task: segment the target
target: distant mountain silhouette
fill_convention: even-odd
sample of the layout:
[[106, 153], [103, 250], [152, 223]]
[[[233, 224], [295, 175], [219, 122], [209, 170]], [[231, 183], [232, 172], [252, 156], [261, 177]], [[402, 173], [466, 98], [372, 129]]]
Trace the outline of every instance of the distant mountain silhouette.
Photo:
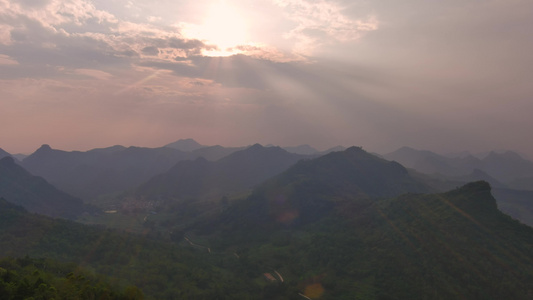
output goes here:
[[210, 146], [197, 149], [192, 151], [193, 154], [197, 157], [202, 157], [210, 161], [215, 161], [227, 156], [237, 151], [243, 150], [247, 148], [248, 147], [225, 147], [218, 145], [214, 145], [216, 146]]
[[186, 159], [190, 159], [193, 155], [179, 150], [165, 147], [159, 148], [149, 148], [114, 146], [109, 148], [95, 149], [86, 152], [74, 151], [70, 152], [53, 149], [49, 145], [44, 145], [22, 161], [21, 165], [32, 173], [43, 177], [62, 190], [84, 199], [91, 199], [104, 194], [120, 192], [134, 187], [155, 175], [166, 171], [177, 162]]
[[83, 212], [83, 205], [82, 201], [59, 190], [50, 184], [42, 177], [34, 176], [17, 164], [12, 157], [6, 157], [0, 160], [0, 196], [13, 203], [25, 207], [28, 211], [55, 217], [74, 218]]
[[483, 166], [483, 170], [495, 178], [505, 183], [508, 183], [518, 179], [533, 176], [533, 162], [524, 159], [517, 153], [511, 151], [507, 151], [503, 153], [490, 152], [488, 156], [482, 159]]
[[282, 147], [287, 151], [293, 153], [307, 155], [311, 155], [318, 156], [327, 154], [333, 152], [343, 151], [347, 148], [339, 145], [328, 149], [324, 151], [319, 151], [316, 149], [306, 144], [305, 145], [301, 145], [292, 147]]
[[29, 155], [25, 154], [18, 153], [16, 154], [12, 154], [11, 156], [15, 158], [19, 161], [21, 161], [27, 157]]
[[492, 193], [497, 200], [498, 207], [503, 213], [507, 214], [525, 224], [533, 227], [533, 191], [523, 190], [516, 190], [505, 188], [493, 188]]
[[516, 179], [508, 183], [509, 186], [515, 188], [513, 189], [522, 190], [528, 190], [533, 191], [533, 176], [526, 176], [528, 177], [524, 177]]
[[319, 151], [309, 145], [305, 144], [303, 145], [296, 146], [290, 147], [283, 147], [283, 149], [291, 153], [301, 154], [306, 155], [312, 155], [317, 154], [320, 152]]
[[189, 138], [190, 139], [181, 139], [175, 142], [168, 144], [163, 147], [166, 147], [176, 149], [186, 152], [190, 152], [204, 147], [207, 147], [198, 143], [194, 140]]
[[244, 150], [237, 151], [215, 162], [211, 162], [201, 158], [191, 161], [181, 161], [165, 173], [155, 176], [136, 190], [136, 195], [145, 198], [157, 199], [162, 197], [168, 199], [208, 196], [221, 196], [226, 194], [245, 191], [267, 179], [282, 172], [305, 156], [290, 153], [278, 147], [266, 147], [256, 144]]
[[328, 154], [332, 152], [337, 152], [346, 150], [346, 147], [338, 145], [338, 146], [333, 147], [319, 153], [324, 154]]
[[[465, 155], [450, 157], [440, 155], [430, 151], [417, 150], [407, 147], [403, 147], [391, 153], [383, 155], [386, 159], [395, 160], [407, 167], [412, 168], [422, 173], [429, 174], [438, 174], [446, 176], [450, 178], [457, 178], [463, 176], [467, 176], [475, 170], [483, 172], [500, 183], [510, 187], [523, 188], [525, 186], [517, 186], [517, 182], [524, 178], [533, 177], [533, 162], [524, 159], [517, 153], [510, 151], [502, 153], [491, 152], [486, 156], [482, 158], [478, 158], [471, 155]], [[533, 185], [528, 188], [533, 190]]]
[[507, 188], [507, 186], [503, 184], [488, 174], [484, 171], [478, 169], [474, 169], [470, 174], [454, 178], [456, 181], [461, 182], [467, 182], [484, 181], [489, 183], [492, 187], [497, 188]]
[[121, 145], [117, 145], [113, 146], [104, 148], [97, 148], [87, 151], [90, 153], [97, 153], [110, 154], [120, 152], [125, 150], [128, 148]]
[[5, 157], [12, 156], [11, 154], [7, 152], [0, 148], [0, 159]]

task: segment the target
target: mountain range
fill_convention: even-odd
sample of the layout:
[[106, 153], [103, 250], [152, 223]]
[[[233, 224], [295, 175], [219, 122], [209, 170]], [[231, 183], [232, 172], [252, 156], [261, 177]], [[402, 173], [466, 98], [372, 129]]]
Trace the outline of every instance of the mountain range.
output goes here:
[[89, 200], [107, 194], [121, 192], [144, 182], [153, 176], [163, 172], [179, 161], [193, 157], [190, 153], [166, 147], [158, 148], [148, 148], [115, 146], [107, 148], [95, 149], [86, 152], [76, 151], [70, 152], [54, 149], [47, 145], [43, 145], [36, 151], [24, 159], [20, 164], [26, 169], [33, 174], [43, 177], [62, 190], [85, 200]]
[[[327, 299], [452, 299], [460, 298], [469, 299], [528, 299], [533, 291], [530, 281], [533, 275], [533, 229], [514, 220], [500, 212], [492, 195], [490, 185], [485, 182], [475, 182], [445, 193], [431, 194], [418, 194], [410, 193], [391, 198], [381, 198], [337, 197], [326, 192], [321, 195], [323, 203], [329, 199], [328, 208], [318, 206], [307, 193], [296, 190], [290, 198], [295, 199], [303, 196], [299, 202], [287, 200], [292, 206], [281, 203], [282, 199], [259, 195], [250, 197], [233, 210], [228, 210], [208, 233], [214, 237], [212, 247], [233, 251], [245, 258], [248, 265], [275, 269], [286, 278], [298, 278], [294, 282], [307, 291], [306, 295]], [[301, 223], [302, 213], [307, 217], [307, 223]], [[309, 207], [317, 208], [311, 216]], [[285, 213], [278, 214], [282, 205]], [[266, 189], [263, 193], [268, 194], [271, 189]]]
[[379, 198], [394, 197], [404, 193], [422, 193], [431, 191], [431, 188], [411, 177], [406, 169], [398, 163], [385, 160], [369, 153], [358, 147], [350, 147], [344, 151], [331, 153], [312, 160], [301, 160], [281, 174], [272, 178], [256, 188], [252, 194], [244, 201], [234, 207], [223, 219], [228, 220], [237, 227], [244, 228], [252, 227], [260, 222], [262, 226], [266, 224], [288, 226], [294, 226], [314, 222], [326, 215], [339, 203], [353, 199], [360, 201]]
[[509, 151], [503, 153], [489, 152], [484, 158], [479, 158], [472, 155], [466, 155], [450, 157], [425, 150], [418, 150], [407, 147], [403, 147], [391, 153], [383, 155], [384, 158], [397, 161], [407, 167], [412, 168], [422, 173], [443, 176], [449, 179], [456, 179], [470, 180], [474, 177], [489, 179], [494, 186], [497, 186], [518, 189], [533, 190], [533, 162], [525, 159], [515, 152]]
[[134, 190], [136, 197], [148, 199], [177, 199], [207, 197], [221, 197], [225, 195], [245, 192], [265, 180], [284, 171], [289, 167], [307, 156], [290, 153], [278, 147], [266, 147], [256, 144], [243, 150], [234, 152], [225, 157], [213, 162], [200, 157], [193, 161], [180, 161], [168, 171], [154, 177]]
[[[199, 148], [186, 152], [169, 147], [145, 148], [117, 146], [81, 152], [67, 152], [44, 146], [28, 157], [19, 166], [11, 156], [0, 159], [0, 199], [0, 222], [0, 254], [22, 258], [26, 255], [41, 256], [86, 266], [98, 273], [113, 277], [123, 284], [133, 284], [142, 289], [148, 299], [303, 299], [530, 299], [533, 294], [533, 229], [502, 213], [502, 204], [493, 197], [512, 197], [514, 202], [504, 201], [509, 210], [526, 211], [525, 218], [532, 215], [520, 206], [530, 205], [530, 191], [509, 190], [505, 179], [498, 188], [492, 188], [488, 181], [499, 182], [505, 176], [510, 177], [510, 165], [521, 160], [512, 154], [481, 159], [477, 167], [464, 173], [449, 173], [431, 176], [406, 168], [398, 160], [390, 161], [355, 147], [322, 155], [298, 155], [277, 147], [264, 147], [257, 144], [234, 152], [215, 161], [200, 158], [193, 153], [206, 148]], [[107, 221], [106, 225], [133, 220], [143, 228], [135, 234], [31, 214], [13, 203], [24, 206], [27, 210], [56, 217], [77, 217], [84, 211], [81, 200], [59, 191], [42, 178], [25, 171], [24, 166], [56, 178], [56, 182], [89, 191], [91, 184], [101, 189], [93, 194], [116, 191], [145, 202], [153, 199], [179, 203], [184, 199], [187, 205], [162, 205], [125, 214], [119, 209], [113, 213], [92, 216]], [[456, 170], [455, 165], [432, 154], [425, 153], [433, 165]], [[487, 180], [468, 183], [445, 192], [443, 187], [481, 176]], [[207, 199], [218, 199], [228, 195], [231, 201], [213, 201], [212, 206], [198, 204]], [[513, 174], [527, 174], [525, 167]], [[210, 208], [210, 213], [197, 213]]]

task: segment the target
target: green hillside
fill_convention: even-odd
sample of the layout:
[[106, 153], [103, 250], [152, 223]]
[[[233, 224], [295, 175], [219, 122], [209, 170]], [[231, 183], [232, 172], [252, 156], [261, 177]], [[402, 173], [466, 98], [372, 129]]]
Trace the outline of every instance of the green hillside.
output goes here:
[[476, 182], [446, 193], [425, 195], [419, 194], [406, 194], [396, 198], [369, 201], [354, 199], [340, 201], [319, 221], [295, 228], [269, 225], [236, 228], [229, 227], [213, 240], [213, 245], [229, 251], [235, 251], [248, 266], [279, 271], [285, 279], [284, 284], [296, 287], [304, 294], [307, 288], [309, 297], [319, 299], [530, 299], [533, 292], [533, 229], [512, 219], [498, 210], [488, 184], [484, 182]]

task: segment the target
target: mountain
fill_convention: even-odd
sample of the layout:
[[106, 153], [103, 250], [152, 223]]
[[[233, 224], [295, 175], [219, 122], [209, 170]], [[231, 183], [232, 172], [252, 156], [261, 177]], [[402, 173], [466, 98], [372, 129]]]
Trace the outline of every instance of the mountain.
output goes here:
[[[145, 229], [143, 236], [29, 214], [23, 209], [0, 199], [0, 256], [11, 255], [30, 262], [26, 255], [51, 258], [90, 268], [94, 273], [110, 276], [124, 286], [133, 284], [142, 289], [148, 299], [346, 299], [529, 299], [533, 293], [533, 228], [524, 225], [499, 211], [490, 185], [485, 181], [474, 182], [444, 193], [424, 194], [433, 191], [399, 163], [385, 160], [356, 147], [351, 147], [341, 152], [335, 152], [313, 159], [302, 159], [257, 186], [248, 197], [234, 199], [216, 213], [202, 216], [194, 222], [169, 231], [162, 213], [144, 214], [139, 219]], [[186, 197], [204, 192], [207, 183], [223, 181], [218, 188], [242, 187], [244, 183], [254, 181], [279, 164], [300, 156], [288, 153], [280, 148], [255, 145], [214, 162], [200, 158], [193, 161], [181, 161], [162, 175], [161, 186], [154, 185], [148, 196], [175, 185], [186, 189]], [[66, 281], [82, 280], [75, 271]], [[27, 283], [34, 286], [39, 273]], [[16, 166], [11, 158], [7, 165]]]
[[11, 155], [19, 161], [22, 161], [24, 159], [29, 155], [25, 154], [19, 153], [17, 154], [16, 154]]
[[533, 227], [533, 191], [525, 190], [516, 190], [505, 188], [493, 188], [492, 193], [497, 200], [498, 208], [504, 213], [529, 226]]
[[53, 149], [49, 145], [44, 145], [22, 161], [21, 165], [33, 174], [41, 176], [62, 190], [86, 200], [92, 199], [105, 194], [120, 192], [133, 187], [166, 170], [179, 161], [190, 158], [194, 155], [179, 150], [165, 147], [159, 148], [148, 148], [115, 146], [107, 148], [95, 149], [86, 152], [74, 151], [70, 152]]
[[51, 185], [44, 179], [40, 177], [32, 175], [16, 163], [12, 157], [6, 157], [0, 160], [0, 196], [11, 202], [22, 206], [30, 211], [54, 217], [75, 218], [83, 212], [83, 204], [81, 200], [65, 193], [57, 189]]
[[[353, 187], [356, 177], [339, 182], [326, 180], [327, 174], [316, 176], [329, 167], [346, 175], [350, 173], [340, 167], [341, 156], [327, 158], [319, 164], [314, 161], [301, 162], [256, 190], [253, 195], [229, 208], [217, 222], [206, 224], [200, 231], [212, 236], [211, 245], [215, 251], [233, 251], [247, 265], [277, 272], [301, 289], [300, 293], [310, 298], [337, 299], [343, 298], [350, 299], [530, 299], [533, 289], [530, 283], [533, 278], [533, 229], [518, 222], [499, 211], [489, 184], [483, 181], [471, 183], [448, 192], [435, 194], [417, 194], [409, 193], [390, 198], [367, 198], [355, 191], [362, 189]], [[363, 158], [365, 153], [343, 153], [345, 165]], [[320, 179], [302, 188], [302, 183], [313, 177]], [[375, 189], [364, 189], [367, 197]], [[326, 185], [334, 185], [334, 189], [326, 190]], [[370, 158], [375, 165], [381, 163]], [[285, 182], [282, 178], [293, 178]]]
[[317, 154], [320, 152], [319, 151], [309, 145], [305, 144], [306, 145], [302, 145], [290, 147], [283, 147], [283, 149], [291, 153], [293, 153], [305, 155], [312, 155]]
[[515, 180], [508, 183], [508, 186], [518, 190], [532, 190], [533, 184], [533, 176], [528, 176], [526, 177], [520, 178]]
[[455, 181], [465, 183], [470, 182], [481, 181], [485, 181], [489, 183], [492, 187], [497, 188], [506, 188], [507, 186], [501, 183], [497, 180], [485, 172], [481, 170], [477, 169], [474, 169], [471, 173], [466, 175], [453, 178]]
[[192, 151], [193, 154], [197, 157], [202, 157], [210, 161], [215, 161], [227, 156], [237, 151], [243, 150], [247, 148], [248, 147], [223, 147], [219, 145], [214, 145], [216, 146], [210, 146], [197, 149]]
[[[29, 291], [36, 288], [40, 291], [51, 291], [46, 297], [35, 297], [35, 299], [53, 299], [55, 292], [68, 295], [62, 297], [58, 295], [57, 299], [144, 299], [162, 299], [269, 299], [268, 293], [262, 290], [261, 284], [249, 278], [235, 262], [230, 260], [230, 264], [219, 263], [211, 253], [195, 251], [183, 240], [184, 244], [171, 243], [145, 236], [135, 235], [94, 226], [89, 226], [61, 219], [52, 219], [36, 214], [30, 214], [21, 207], [11, 204], [0, 197], [0, 299], [30, 299]], [[98, 298], [98, 292], [107, 287], [102, 284], [102, 275], [112, 278], [111, 283], [125, 291], [125, 297], [121, 297], [109, 290]], [[55, 276], [62, 276], [56, 291], [43, 284], [53, 279], [44, 272], [53, 272]], [[22, 264], [24, 270], [16, 273], [9, 273], [17, 265], [2, 258], [7, 256], [14, 257], [15, 262]], [[33, 271], [27, 281], [18, 286], [15, 280], [29, 270]], [[43, 272], [33, 270], [34, 264], [43, 268]], [[84, 274], [83, 269], [90, 270], [88, 275]], [[17, 296], [9, 297], [11, 291]], [[47, 259], [33, 259], [36, 257], [44, 257]], [[76, 294], [80, 289], [82, 296]], [[3, 281], [9, 282], [4, 286]]]
[[170, 198], [175, 199], [191, 198], [208, 196], [215, 197], [220, 197], [226, 194], [235, 193], [246, 191], [265, 180], [282, 172], [305, 156], [290, 153], [278, 147], [266, 147], [256, 144], [246, 149], [235, 152], [215, 162], [208, 161], [202, 157], [192, 161], [181, 161], [165, 173], [155, 176], [136, 190], [135, 194], [139, 197], [150, 199]]
[[87, 151], [90, 153], [110, 154], [111, 154], [123, 151], [127, 149], [127, 148], [121, 145], [117, 145], [113, 146], [104, 148], [97, 148]]
[[190, 152], [207, 146], [205, 146], [198, 143], [194, 140], [189, 138], [190, 139], [181, 139], [175, 142], [168, 144], [164, 146], [170, 148], [177, 149], [184, 152]]
[[358, 147], [351, 147], [342, 152], [335, 152], [310, 160], [302, 160], [281, 174], [271, 179], [256, 189], [237, 211], [234, 216], [241, 215], [239, 219], [253, 223], [270, 221], [288, 224], [303, 224], [317, 221], [335, 207], [337, 202], [349, 199], [366, 199], [398, 196], [404, 193], [417, 193], [430, 192], [430, 188], [413, 178], [403, 166], [398, 163], [389, 161], [370, 154]]
[[12, 155], [2, 149], [0, 147], [0, 159], [6, 157], [10, 156]]
[[384, 158], [396, 161], [409, 168], [412, 168], [420, 172], [427, 174], [439, 174], [452, 177], [463, 176], [471, 172], [476, 168], [481, 169], [478, 164], [478, 160], [471, 156], [463, 157], [456, 157], [452, 158], [440, 155], [430, 151], [424, 150], [418, 150], [408, 147], [403, 147], [393, 152], [383, 155]]
[[[471, 155], [466, 155], [450, 157], [440, 155], [430, 151], [417, 150], [407, 147], [403, 147], [391, 153], [384, 155], [384, 158], [397, 161], [405, 166], [426, 174], [438, 174], [450, 178], [457, 178], [463, 176], [467, 176], [476, 170], [481, 171], [501, 184], [519, 189], [524, 187], [524, 185], [516, 184], [533, 176], [533, 162], [527, 160], [523, 158], [517, 153], [510, 151], [499, 153], [492, 151], [482, 158], [478, 158]], [[525, 187], [533, 191], [533, 187]]]
[[338, 145], [338, 146], [333, 147], [319, 153], [323, 154], [322, 155], [324, 154], [328, 154], [332, 152], [337, 152], [346, 150], [346, 147]]
[[495, 178], [505, 183], [511, 182], [520, 178], [533, 177], [533, 162], [524, 159], [517, 153], [511, 151], [507, 151], [503, 153], [490, 152], [488, 156], [482, 159], [483, 165], [483, 170]]
[[294, 153], [305, 155], [316, 155], [314, 156], [329, 154], [327, 153], [334, 152], [343, 151], [347, 148], [339, 145], [328, 149], [324, 151], [319, 151], [316, 149], [306, 144], [303, 144], [305, 145], [301, 145], [292, 147], [283, 147], [283, 149], [289, 152]]

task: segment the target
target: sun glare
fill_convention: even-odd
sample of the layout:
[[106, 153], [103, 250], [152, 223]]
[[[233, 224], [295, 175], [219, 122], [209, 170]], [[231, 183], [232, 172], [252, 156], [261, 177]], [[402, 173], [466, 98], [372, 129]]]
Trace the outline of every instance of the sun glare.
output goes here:
[[235, 8], [223, 1], [220, 1], [213, 4], [209, 9], [204, 20], [203, 24], [198, 27], [197, 32], [197, 38], [204, 40], [209, 44], [214, 44], [220, 49], [210, 55], [230, 55], [235, 53], [235, 51], [230, 51], [229, 49], [236, 46], [241, 45], [246, 43], [246, 23], [242, 14]]

